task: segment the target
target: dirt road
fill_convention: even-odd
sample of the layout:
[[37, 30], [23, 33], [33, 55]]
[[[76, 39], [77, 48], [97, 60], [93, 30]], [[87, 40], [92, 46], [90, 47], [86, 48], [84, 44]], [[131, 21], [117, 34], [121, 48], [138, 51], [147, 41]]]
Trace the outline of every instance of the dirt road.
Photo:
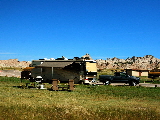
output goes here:
[[[160, 84], [156, 84], [146, 83], [141, 83], [135, 86], [149, 87], [160, 87]], [[121, 83], [112, 83], [109, 85], [116, 86], [129, 86], [129, 84]], [[101, 82], [97, 83], [97, 85], [104, 85], [102, 84], [104, 83]]]
[[0, 76], [4, 76], [13, 77], [20, 77], [21, 75], [21, 71], [17, 70], [0, 70]]
[[[141, 83], [136, 86], [150, 87], [160, 87], [160, 84], [156, 84], [146, 83]], [[123, 85], [128, 86], [129, 86], [129, 84], [119, 83], [113, 83], [110, 85], [117, 86], [125, 86]]]

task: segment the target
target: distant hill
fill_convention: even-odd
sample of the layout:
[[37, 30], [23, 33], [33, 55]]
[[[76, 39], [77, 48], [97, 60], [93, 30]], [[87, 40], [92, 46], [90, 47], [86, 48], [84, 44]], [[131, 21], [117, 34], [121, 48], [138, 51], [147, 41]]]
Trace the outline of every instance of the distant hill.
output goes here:
[[[153, 57], [155, 56], [149, 55], [147, 55], [143, 57], [138, 57], [134, 56], [130, 58], [124, 59], [120, 59], [115, 57], [113, 58], [107, 58], [106, 60], [100, 59], [96, 60], [97, 62], [97, 68], [100, 69], [143, 69], [147, 70], [145, 69], [151, 70], [155, 68], [160, 68], [160, 59]], [[10, 59], [8, 60], [0, 60], [0, 68], [21, 68], [30, 67], [28, 66], [32, 63], [31, 62], [25, 61], [18, 61], [18, 59]], [[90, 55], [88, 54], [86, 54], [85, 57], [87, 57], [91, 59], [92, 59]]]
[[100, 69], [143, 69], [147, 70], [145, 69], [150, 70], [156, 68], [160, 68], [160, 59], [153, 57], [155, 56], [149, 55], [147, 55], [143, 57], [136, 57], [134, 56], [130, 58], [124, 59], [120, 59], [115, 57], [113, 58], [108, 58], [105, 60], [100, 59], [96, 60], [97, 62], [97, 68]]
[[7, 60], [0, 60], [0, 68], [23, 68], [28, 67], [31, 63], [32, 62], [24, 61], [18, 61], [18, 59], [11, 59]]

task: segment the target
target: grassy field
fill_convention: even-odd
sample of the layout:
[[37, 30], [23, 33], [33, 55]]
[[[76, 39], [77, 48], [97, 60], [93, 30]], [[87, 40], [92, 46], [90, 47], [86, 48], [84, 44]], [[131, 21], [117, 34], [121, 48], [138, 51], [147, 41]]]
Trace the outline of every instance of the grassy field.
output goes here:
[[[0, 119], [3, 120], [40, 120], [38, 119], [45, 120], [159, 120], [160, 116], [160, 88], [133, 87], [129, 86], [99, 86], [79, 85], [75, 86], [75, 90], [73, 92], [63, 91], [40, 90], [38, 89], [23, 89], [16, 87], [26, 83], [21, 83], [20, 79], [16, 78], [0, 77]], [[51, 85], [47, 85], [49, 89]]]

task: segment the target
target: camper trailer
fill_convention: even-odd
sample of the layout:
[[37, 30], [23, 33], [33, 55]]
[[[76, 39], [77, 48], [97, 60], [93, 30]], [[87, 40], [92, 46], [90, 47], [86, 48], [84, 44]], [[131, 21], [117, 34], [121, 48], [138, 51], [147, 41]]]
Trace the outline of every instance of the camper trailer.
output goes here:
[[34, 69], [31, 69], [31, 77], [32, 81], [36, 80], [37, 76], [41, 76], [42, 78], [42, 82], [46, 83], [51, 83], [52, 79], [57, 79], [61, 82], [68, 82], [69, 78], [70, 79], [74, 80], [74, 83], [77, 84], [79, 83], [90, 84], [94, 82], [95, 82], [97, 76], [97, 72], [96, 61], [91, 59], [87, 57], [82, 58], [84, 57], [78, 58], [80, 57], [74, 57], [74, 59], [66, 59], [66, 58], [62, 56], [62, 58], [54, 59], [45, 59], [33, 60], [31, 66], [32, 67], [34, 67]]
[[155, 79], [160, 77], [160, 68], [156, 68], [152, 70], [148, 73], [148, 78], [150, 78]]

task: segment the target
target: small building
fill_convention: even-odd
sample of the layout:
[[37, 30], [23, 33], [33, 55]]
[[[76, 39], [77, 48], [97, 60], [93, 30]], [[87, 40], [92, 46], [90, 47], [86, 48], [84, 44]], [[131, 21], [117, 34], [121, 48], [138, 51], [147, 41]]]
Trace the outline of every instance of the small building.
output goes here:
[[126, 73], [131, 76], [148, 76], [148, 74], [149, 70], [145, 70], [137, 69], [125, 69]]

